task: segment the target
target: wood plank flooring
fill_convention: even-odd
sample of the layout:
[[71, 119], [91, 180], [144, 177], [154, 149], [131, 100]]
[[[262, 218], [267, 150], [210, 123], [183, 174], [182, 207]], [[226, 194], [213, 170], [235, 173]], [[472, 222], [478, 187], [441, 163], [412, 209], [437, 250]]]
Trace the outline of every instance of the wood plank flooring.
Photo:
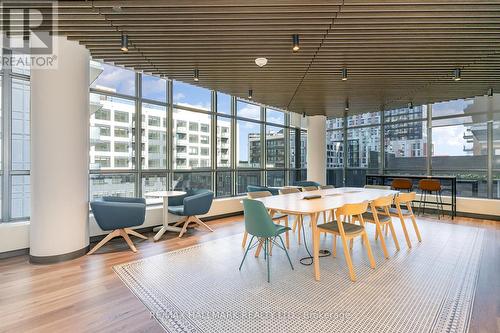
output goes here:
[[[96, 254], [60, 264], [42, 266], [29, 264], [27, 255], [0, 260], [0, 332], [58, 332], [62, 331], [85, 332], [162, 332], [161, 328], [150, 316], [148, 311], [120, 280], [111, 268], [115, 265], [238, 233], [243, 231], [242, 215], [212, 221], [208, 223], [216, 232], [210, 233], [200, 230], [191, 230], [188, 235], [180, 239], [172, 232], [155, 244], [152, 240], [153, 234], [149, 234], [150, 239], [146, 241], [133, 238], [139, 252], [135, 254], [129, 250], [125, 242], [120, 239], [113, 240], [105, 246]], [[463, 218], [459, 218], [454, 221], [436, 221], [432, 223], [451, 223], [475, 226], [488, 229], [485, 242], [470, 329], [471, 332], [500, 332], [500, 270], [499, 266], [500, 242], [500, 222]], [[432, 220], [426, 217], [421, 219]]]

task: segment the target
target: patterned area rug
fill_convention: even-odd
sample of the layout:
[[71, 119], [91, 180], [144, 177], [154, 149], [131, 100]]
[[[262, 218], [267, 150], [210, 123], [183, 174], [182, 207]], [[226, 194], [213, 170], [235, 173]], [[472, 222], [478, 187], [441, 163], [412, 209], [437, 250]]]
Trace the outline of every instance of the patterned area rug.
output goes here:
[[[483, 229], [439, 222], [419, 222], [424, 242], [418, 243], [411, 229], [413, 248], [408, 250], [398, 221], [397, 228], [401, 250], [397, 253], [391, 238], [387, 239], [391, 259], [384, 259], [379, 243], [374, 240], [374, 228], [368, 230], [377, 265], [375, 270], [370, 269], [365, 251], [359, 239], [355, 241], [352, 255], [357, 277], [357, 283], [349, 280], [341, 246], [338, 241], [337, 257], [320, 258], [321, 282], [314, 281], [312, 267], [299, 264], [298, 260], [308, 254], [303, 246], [292, 240], [290, 254], [295, 270], [291, 269], [282, 250], [275, 248], [271, 261], [271, 283], [266, 283], [266, 266], [262, 253], [260, 258], [249, 255], [241, 271], [238, 267], [244, 251], [241, 247], [241, 234], [113, 267], [115, 271], [129, 288], [145, 305], [166, 331], [173, 332], [396, 332], [467, 332], [477, 280], [483, 240]], [[331, 250], [331, 236], [321, 237], [321, 248]], [[296, 240], [296, 234], [291, 233], [291, 239]]]

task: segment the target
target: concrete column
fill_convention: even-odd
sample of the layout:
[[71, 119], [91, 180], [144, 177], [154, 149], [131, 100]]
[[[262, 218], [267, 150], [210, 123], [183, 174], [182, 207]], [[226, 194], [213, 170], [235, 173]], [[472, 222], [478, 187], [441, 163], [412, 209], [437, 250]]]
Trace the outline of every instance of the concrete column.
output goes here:
[[308, 119], [307, 144], [307, 180], [315, 181], [323, 185], [326, 184], [326, 116], [309, 116]]
[[32, 69], [31, 74], [31, 209], [30, 232], [30, 261], [34, 263], [51, 263], [70, 259], [86, 254], [89, 246], [88, 223], [88, 197], [89, 115], [88, 111], [89, 89], [89, 51], [74, 41], [69, 41], [64, 37], [55, 37], [54, 43], [58, 43], [58, 69]]

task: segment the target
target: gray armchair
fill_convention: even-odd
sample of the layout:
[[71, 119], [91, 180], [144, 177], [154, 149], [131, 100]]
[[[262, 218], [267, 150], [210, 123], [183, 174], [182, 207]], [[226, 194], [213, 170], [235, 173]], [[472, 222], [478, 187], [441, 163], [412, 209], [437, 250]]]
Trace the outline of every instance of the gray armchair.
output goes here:
[[169, 204], [176, 202], [178, 205], [168, 207], [168, 211], [172, 214], [185, 217], [178, 222], [174, 226], [184, 224], [178, 237], [182, 237], [190, 223], [195, 223], [211, 231], [213, 231], [210, 227], [198, 218], [197, 215], [204, 215], [210, 210], [214, 195], [213, 191], [205, 190], [198, 190], [194, 191], [188, 191], [188, 195], [184, 196], [181, 201], [169, 201]]
[[137, 251], [129, 236], [132, 235], [144, 239], [148, 238], [129, 228], [144, 224], [146, 208], [146, 201], [142, 198], [103, 197], [102, 200], [92, 201], [90, 205], [95, 219], [100, 228], [105, 231], [112, 231], [108, 235], [95, 246], [88, 254], [92, 254], [110, 240], [115, 237], [119, 236], [123, 237], [133, 252]]

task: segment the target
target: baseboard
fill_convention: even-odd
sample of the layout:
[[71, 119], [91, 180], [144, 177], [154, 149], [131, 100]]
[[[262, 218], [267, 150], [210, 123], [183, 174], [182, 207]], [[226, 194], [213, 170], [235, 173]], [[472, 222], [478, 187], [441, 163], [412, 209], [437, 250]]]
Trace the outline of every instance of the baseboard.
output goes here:
[[20, 249], [4, 252], [0, 253], [0, 259], [5, 259], [18, 256], [27, 255], [29, 254], [29, 248], [23, 248], [25, 249]]
[[30, 263], [35, 264], [52, 264], [70, 260], [75, 259], [84, 255], [90, 250], [90, 245], [88, 245], [83, 248], [72, 252], [58, 255], [48, 256], [37, 256], [29, 255], [29, 259]]

